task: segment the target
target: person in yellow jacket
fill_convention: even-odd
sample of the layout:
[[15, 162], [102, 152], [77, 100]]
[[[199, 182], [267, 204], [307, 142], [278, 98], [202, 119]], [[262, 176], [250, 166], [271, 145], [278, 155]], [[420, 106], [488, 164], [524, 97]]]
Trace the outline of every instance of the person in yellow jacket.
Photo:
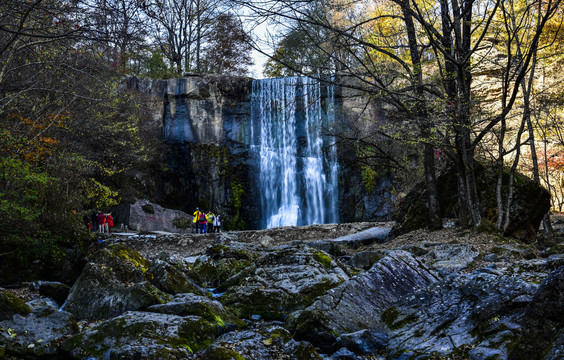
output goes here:
[[208, 222], [207, 230], [211, 233], [214, 233], [214, 227], [213, 225], [215, 217], [214, 213], [213, 213], [210, 209], [206, 215]]
[[200, 211], [198, 207], [197, 206], [196, 210], [193, 215], [194, 215], [193, 222], [193, 228], [192, 233], [198, 233], [199, 228], [200, 230], [200, 225], [199, 220], [200, 216], [203, 212]]

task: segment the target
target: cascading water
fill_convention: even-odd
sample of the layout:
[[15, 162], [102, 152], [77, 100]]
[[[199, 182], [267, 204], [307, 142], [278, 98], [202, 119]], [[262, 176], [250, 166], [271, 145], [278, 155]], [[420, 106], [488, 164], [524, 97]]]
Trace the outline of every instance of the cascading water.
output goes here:
[[280, 226], [301, 225], [338, 222], [337, 202], [338, 166], [333, 138], [323, 135], [323, 131], [335, 118], [334, 112], [335, 96], [332, 86], [304, 77], [290, 77], [288, 78], [257, 80], [253, 82], [251, 102], [251, 124], [252, 148], [259, 159], [259, 184], [264, 227], [268, 228]]

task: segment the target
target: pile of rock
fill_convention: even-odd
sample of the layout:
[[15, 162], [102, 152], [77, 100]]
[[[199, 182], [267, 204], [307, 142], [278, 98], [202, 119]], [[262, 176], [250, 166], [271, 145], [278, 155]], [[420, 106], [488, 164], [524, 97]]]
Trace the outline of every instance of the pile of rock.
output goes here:
[[[417, 243], [397, 249], [353, 249], [338, 240], [329, 248], [326, 241], [295, 241], [275, 246], [218, 237], [202, 254], [186, 256], [162, 253], [148, 258], [120, 242], [110, 243], [91, 256], [81, 275], [70, 289], [54, 291], [55, 283], [42, 283], [44, 296], [25, 302], [6, 290], [0, 290], [0, 357], [95, 359], [139, 358], [148, 359], [359, 359], [369, 356], [373, 359], [416, 359], [445, 357], [451, 359], [563, 359], [564, 349], [564, 255], [549, 250], [541, 258], [516, 246], [513, 252], [508, 245], [493, 253], [458, 243]], [[158, 242], [167, 238], [158, 236], [149, 241]]]

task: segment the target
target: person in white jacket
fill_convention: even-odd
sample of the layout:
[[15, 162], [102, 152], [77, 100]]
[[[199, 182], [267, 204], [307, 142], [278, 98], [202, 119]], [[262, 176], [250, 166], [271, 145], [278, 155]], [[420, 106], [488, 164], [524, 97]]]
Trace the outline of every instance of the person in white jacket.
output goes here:
[[219, 214], [215, 214], [214, 221], [213, 219], [213, 224], [214, 232], [215, 232], [219, 233], [220, 231], [221, 223], [221, 219]]

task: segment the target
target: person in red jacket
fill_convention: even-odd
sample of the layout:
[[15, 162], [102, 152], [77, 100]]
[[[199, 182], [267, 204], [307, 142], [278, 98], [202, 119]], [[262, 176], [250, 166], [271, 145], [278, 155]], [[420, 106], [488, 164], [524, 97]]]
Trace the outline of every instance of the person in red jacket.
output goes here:
[[106, 217], [100, 210], [98, 213], [97, 220], [98, 226], [98, 230], [100, 233], [104, 233], [104, 229], [106, 221]]
[[107, 233], [111, 233], [111, 229], [114, 225], [113, 216], [112, 218], [111, 212], [107, 214], [106, 217], [105, 229]]

